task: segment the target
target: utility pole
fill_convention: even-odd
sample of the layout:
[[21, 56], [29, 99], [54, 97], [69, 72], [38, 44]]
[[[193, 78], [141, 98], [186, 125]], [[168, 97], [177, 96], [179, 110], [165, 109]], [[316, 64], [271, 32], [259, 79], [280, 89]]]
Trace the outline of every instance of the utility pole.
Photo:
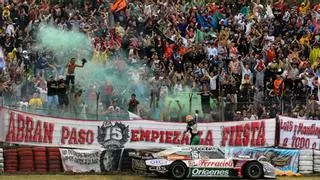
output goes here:
[[96, 120], [99, 120], [99, 102], [100, 92], [96, 92], [97, 96], [96, 103]]
[[189, 114], [191, 114], [192, 106], [192, 101], [193, 93], [191, 93], [193, 92], [189, 93]]

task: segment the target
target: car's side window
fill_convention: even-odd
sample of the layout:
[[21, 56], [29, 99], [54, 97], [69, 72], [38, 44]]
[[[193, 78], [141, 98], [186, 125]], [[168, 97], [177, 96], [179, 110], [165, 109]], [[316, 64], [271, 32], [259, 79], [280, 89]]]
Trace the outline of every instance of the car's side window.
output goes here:
[[217, 152], [207, 151], [201, 151], [199, 156], [200, 156], [201, 159], [224, 159], [224, 157], [221, 153]]
[[192, 159], [200, 159], [199, 153], [200, 155], [199, 151], [192, 151]]

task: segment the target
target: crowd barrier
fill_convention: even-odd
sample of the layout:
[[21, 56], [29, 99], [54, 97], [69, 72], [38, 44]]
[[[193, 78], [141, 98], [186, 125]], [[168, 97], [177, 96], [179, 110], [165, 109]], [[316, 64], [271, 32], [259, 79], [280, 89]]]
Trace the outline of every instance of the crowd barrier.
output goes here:
[[60, 152], [59, 148], [32, 147], [20, 147], [18, 148], [12, 148], [4, 149], [3, 152], [4, 172], [9, 173], [15, 173], [19, 172], [26, 173], [30, 173], [34, 172], [43, 174], [44, 173], [58, 173], [63, 172], [62, 167]]
[[[115, 121], [93, 121], [70, 119], [64, 119], [38, 115], [2, 108], [0, 111], [0, 141], [15, 144], [33, 146], [57, 147], [86, 149], [115, 148], [162, 148], [169, 147], [173, 145], [182, 145], [189, 144], [190, 136], [183, 133], [186, 128], [186, 123], [176, 123], [147, 120]], [[247, 122], [242, 121], [234, 122], [200, 123], [198, 127], [202, 145], [227, 146], [238, 146], [267, 147], [275, 145], [275, 135], [276, 123], [275, 119], [266, 119]]]
[[[159, 151], [162, 149], [146, 149], [142, 150], [130, 149], [106, 150], [90, 150], [78, 149], [60, 148], [28, 147], [5, 148], [0, 154], [0, 158], [1, 172], [10, 173], [36, 173], [38, 174], [70, 172], [75, 173], [96, 173], [120, 170], [145, 169], [142, 157], [147, 154], [154, 153]], [[249, 155], [253, 158], [258, 159], [265, 158], [276, 167], [278, 176], [305, 174], [318, 173], [320, 172], [320, 151], [314, 150], [280, 149], [282, 148], [225, 148], [226, 158], [231, 157], [237, 157], [241, 155]]]
[[[137, 153], [137, 149], [148, 149], [140, 152], [148, 152], [178, 145], [184, 145], [189, 144], [189, 136], [183, 133], [187, 124], [181, 123], [174, 123], [146, 120], [118, 121], [92, 121], [72, 119], [63, 119], [22, 112], [5, 108], [0, 108], [0, 142], [29, 147], [17, 148], [9, 148], [0, 149], [0, 170], [8, 173], [23, 172], [49, 173], [56, 172], [102, 172], [116, 170], [124, 170], [144, 165], [132, 159], [129, 154]], [[320, 169], [320, 120], [305, 120], [280, 116], [278, 118], [248, 121], [209, 123], [198, 123], [202, 145], [209, 145], [218, 146], [225, 150], [227, 156], [248, 155], [256, 158], [265, 157], [278, 169], [277, 175], [319, 173]]]

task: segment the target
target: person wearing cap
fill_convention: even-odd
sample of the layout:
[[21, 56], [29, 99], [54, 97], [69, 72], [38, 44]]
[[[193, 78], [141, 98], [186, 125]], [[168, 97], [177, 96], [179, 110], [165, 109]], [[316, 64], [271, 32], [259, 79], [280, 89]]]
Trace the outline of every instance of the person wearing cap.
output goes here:
[[57, 84], [58, 88], [57, 89], [57, 93], [58, 97], [59, 105], [61, 109], [65, 109], [69, 104], [69, 99], [67, 94], [66, 83], [64, 79], [64, 78], [65, 77], [60, 75], [58, 79]]
[[233, 121], [243, 121], [243, 117], [242, 116], [241, 111], [237, 111], [236, 114], [236, 116], [234, 116]]
[[187, 115], [186, 118], [187, 127], [185, 132], [184, 133], [184, 134], [189, 132], [191, 136], [190, 139], [190, 145], [199, 145], [200, 143], [200, 139], [197, 128], [197, 123], [195, 119], [194, 119], [192, 115]]

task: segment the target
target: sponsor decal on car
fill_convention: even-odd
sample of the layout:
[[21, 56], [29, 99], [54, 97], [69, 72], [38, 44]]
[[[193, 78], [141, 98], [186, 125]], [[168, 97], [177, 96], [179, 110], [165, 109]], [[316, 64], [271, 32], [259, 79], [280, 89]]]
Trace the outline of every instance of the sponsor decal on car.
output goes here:
[[213, 146], [192, 146], [190, 147], [192, 151], [196, 151], [209, 152], [217, 152], [218, 150], [218, 148]]
[[190, 171], [189, 177], [228, 177], [230, 172], [228, 169], [221, 169], [205, 168], [190, 168], [190, 169], [189, 173]]
[[153, 159], [151, 160], [147, 160], [146, 163], [148, 166], [158, 166], [167, 165], [171, 163], [172, 162], [165, 159]]
[[191, 167], [195, 166], [195, 160], [187, 160], [189, 161], [183, 161], [188, 165], [186, 166]]
[[219, 159], [212, 160], [202, 159], [196, 161], [196, 165], [200, 167], [215, 167], [219, 168], [217, 167], [226, 168], [232, 168], [234, 166], [233, 161], [229, 160]]
[[179, 155], [173, 154], [174, 155], [170, 155], [166, 158], [169, 160], [191, 160], [191, 157], [183, 155]]
[[152, 171], [165, 172], [167, 172], [168, 171], [166, 167], [162, 166], [157, 166], [159, 167], [149, 167], [149, 170]]

